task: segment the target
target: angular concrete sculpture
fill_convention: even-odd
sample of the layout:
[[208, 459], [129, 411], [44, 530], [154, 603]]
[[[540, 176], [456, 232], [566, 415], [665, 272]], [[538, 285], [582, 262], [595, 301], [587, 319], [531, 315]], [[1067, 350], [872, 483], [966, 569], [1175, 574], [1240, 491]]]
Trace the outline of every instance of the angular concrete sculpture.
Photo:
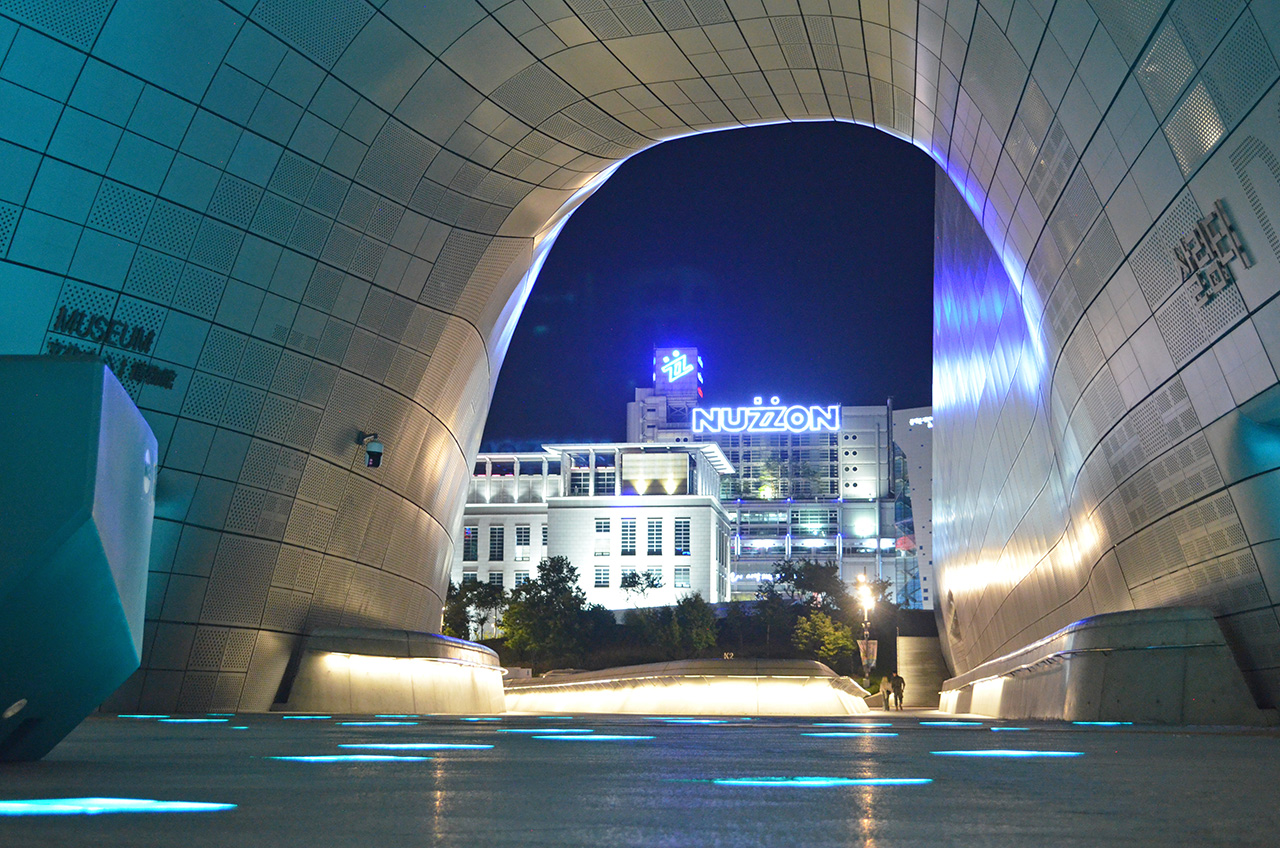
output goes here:
[[0, 462], [0, 761], [38, 759], [50, 750], [139, 666], [142, 649], [148, 561], [154, 506], [157, 444], [153, 433], [112, 372], [97, 358], [0, 357], [0, 438], [5, 443]]

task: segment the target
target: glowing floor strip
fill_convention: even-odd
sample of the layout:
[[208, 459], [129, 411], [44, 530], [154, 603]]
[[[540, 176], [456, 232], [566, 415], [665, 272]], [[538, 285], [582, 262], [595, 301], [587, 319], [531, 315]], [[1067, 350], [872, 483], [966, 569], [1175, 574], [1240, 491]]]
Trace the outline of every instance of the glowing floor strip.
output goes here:
[[1083, 726], [1125, 726], [1132, 725], [1134, 722], [1126, 721], [1073, 721], [1072, 724]]
[[490, 749], [495, 746], [488, 744], [425, 743], [345, 743], [339, 744], [340, 748], [372, 749], [385, 750], [469, 750]]
[[865, 778], [807, 777], [755, 777], [751, 778], [724, 778], [712, 780], [714, 784], [725, 786], [821, 788], [845, 786], [883, 786], [922, 785], [932, 783], [932, 779], [920, 778]]
[[890, 722], [884, 722], [880, 723], [874, 722], [815, 722], [812, 726], [821, 727], [891, 727], [894, 725]]
[[139, 719], [143, 720], [154, 719], [165, 719], [170, 717], [166, 715], [128, 714], [121, 714], [116, 716], [117, 718], [126, 719]]
[[365, 755], [328, 755], [306, 756], [270, 756], [266, 759], [301, 762], [318, 763], [359, 762], [414, 762], [430, 760], [430, 757], [414, 756], [380, 755], [367, 754]]
[[603, 734], [581, 735], [546, 734], [531, 737], [537, 739], [565, 741], [600, 742], [611, 741], [653, 740], [657, 737], [645, 735], [615, 735]]
[[420, 716], [413, 714], [376, 714], [373, 718], [382, 719], [404, 719], [419, 718]]
[[229, 719], [223, 718], [167, 718], [158, 720], [162, 723], [186, 723], [190, 724], [201, 723], [227, 723]]
[[1025, 727], [991, 727], [990, 730], [997, 732], [1027, 731], [1029, 729]]
[[848, 738], [871, 737], [896, 737], [900, 734], [894, 732], [866, 731], [859, 732], [859, 731], [844, 732], [840, 731], [824, 731], [822, 732], [805, 732], [800, 735], [814, 737], [835, 737]]
[[[540, 728], [498, 728], [495, 732], [504, 733], [529, 734], [547, 734], [552, 731]], [[554, 732], [557, 734], [587, 734], [594, 733], [594, 730], [586, 729], [557, 728]]]
[[502, 718], [498, 717], [465, 717], [460, 720], [470, 722], [491, 722], [502, 721]]
[[983, 722], [949, 721], [921, 721], [918, 723], [922, 726], [945, 727], [979, 727], [983, 726]]
[[386, 721], [347, 721], [339, 722], [339, 726], [415, 726], [420, 723], [413, 721], [384, 720]]
[[670, 718], [660, 719], [660, 721], [670, 724], [704, 725], [725, 724], [729, 720], [721, 719], [691, 719], [680, 718], [674, 719]]
[[1011, 750], [992, 749], [988, 750], [932, 751], [931, 754], [942, 756], [969, 757], [1018, 758], [1058, 758], [1083, 756], [1083, 752], [1061, 751]]
[[286, 720], [323, 720], [333, 718], [329, 715], [285, 715], [281, 717]]
[[0, 816], [53, 815], [90, 815], [133, 812], [144, 813], [208, 812], [234, 809], [237, 805], [231, 804], [139, 799], [90, 797], [85, 798], [36, 799], [0, 801]]

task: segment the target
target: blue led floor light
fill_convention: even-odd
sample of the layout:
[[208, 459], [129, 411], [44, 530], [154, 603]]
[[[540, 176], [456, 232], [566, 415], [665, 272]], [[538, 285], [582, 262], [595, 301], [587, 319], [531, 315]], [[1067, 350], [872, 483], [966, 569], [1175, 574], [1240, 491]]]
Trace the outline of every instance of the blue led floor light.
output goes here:
[[168, 813], [221, 811], [237, 808], [234, 804], [118, 798], [88, 797], [83, 798], [28, 799], [24, 800], [0, 800], [0, 816], [71, 815], [94, 815], [112, 813]]

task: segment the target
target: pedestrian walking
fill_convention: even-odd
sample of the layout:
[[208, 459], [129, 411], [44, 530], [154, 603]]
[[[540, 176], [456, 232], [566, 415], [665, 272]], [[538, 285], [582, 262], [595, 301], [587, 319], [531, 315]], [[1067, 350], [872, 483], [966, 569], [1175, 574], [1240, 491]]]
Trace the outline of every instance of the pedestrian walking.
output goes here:
[[890, 688], [898, 710], [903, 710], [903, 696], [905, 685], [905, 680], [895, 670], [890, 681]]

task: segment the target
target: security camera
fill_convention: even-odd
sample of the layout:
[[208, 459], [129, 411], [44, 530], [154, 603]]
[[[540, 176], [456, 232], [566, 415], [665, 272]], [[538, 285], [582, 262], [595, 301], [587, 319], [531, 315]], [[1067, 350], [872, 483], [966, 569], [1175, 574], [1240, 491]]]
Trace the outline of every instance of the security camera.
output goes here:
[[366, 467], [372, 468], [376, 468], [380, 467], [384, 451], [384, 447], [377, 433], [369, 434], [365, 434], [362, 432], [358, 434], [357, 443], [363, 446], [365, 451]]

